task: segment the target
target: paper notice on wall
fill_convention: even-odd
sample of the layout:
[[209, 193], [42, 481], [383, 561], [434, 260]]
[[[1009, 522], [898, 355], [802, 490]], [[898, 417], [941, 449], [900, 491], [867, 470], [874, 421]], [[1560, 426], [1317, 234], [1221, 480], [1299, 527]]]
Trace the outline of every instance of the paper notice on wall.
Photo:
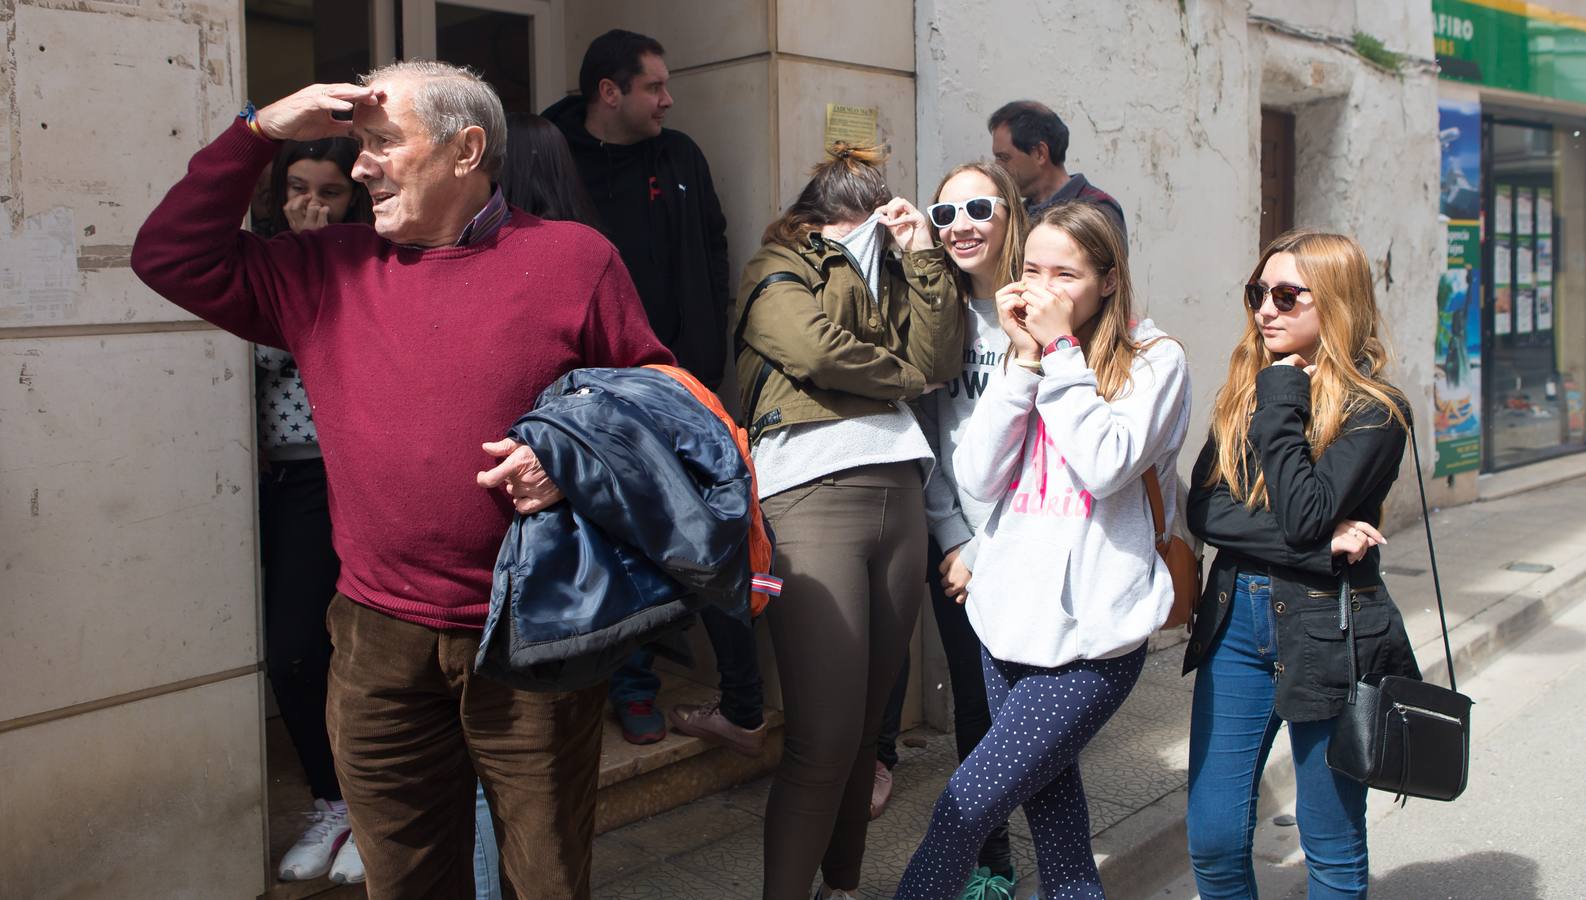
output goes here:
[[1540, 236], [1551, 235], [1551, 230], [1553, 211], [1552, 190], [1548, 188], [1539, 188], [1537, 192], [1536, 207], [1536, 234]]
[[1528, 241], [1523, 241], [1517, 248], [1517, 263], [1515, 275], [1515, 284], [1519, 287], [1529, 287], [1535, 283], [1535, 273], [1532, 248]]
[[1533, 289], [1525, 288], [1517, 291], [1515, 304], [1516, 312], [1515, 331], [1519, 334], [1530, 334], [1533, 330], [1533, 321], [1535, 294]]
[[879, 107], [865, 107], [828, 103], [826, 107], [825, 121], [824, 146], [829, 147], [839, 141], [855, 147], [869, 147], [877, 144], [877, 125]]
[[1532, 194], [1530, 190], [1522, 187], [1517, 191], [1516, 200], [1516, 234], [1524, 236], [1533, 234], [1533, 209]]
[[1536, 290], [1536, 326], [1539, 331], [1551, 330], [1553, 326], [1553, 289], [1551, 285], [1540, 285]]
[[1510, 234], [1512, 230], [1512, 185], [1500, 184], [1496, 186], [1493, 219], [1493, 229], [1495, 234], [1500, 235]]
[[1553, 242], [1551, 237], [1539, 237], [1536, 241], [1537, 248], [1536, 267], [1536, 279], [1539, 284], [1552, 282], [1553, 267]]
[[11, 325], [39, 325], [66, 322], [74, 316], [82, 278], [77, 267], [76, 229], [72, 209], [58, 208], [25, 219], [20, 230], [10, 235], [0, 234], [0, 323]]

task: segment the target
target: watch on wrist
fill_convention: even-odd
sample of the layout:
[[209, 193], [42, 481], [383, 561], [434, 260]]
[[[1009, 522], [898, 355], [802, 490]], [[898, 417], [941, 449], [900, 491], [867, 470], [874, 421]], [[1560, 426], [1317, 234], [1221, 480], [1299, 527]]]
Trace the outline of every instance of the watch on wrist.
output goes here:
[[1080, 343], [1077, 337], [1070, 335], [1063, 335], [1056, 338], [1045, 346], [1042, 351], [1042, 357], [1049, 355], [1063, 349], [1074, 347], [1078, 347]]

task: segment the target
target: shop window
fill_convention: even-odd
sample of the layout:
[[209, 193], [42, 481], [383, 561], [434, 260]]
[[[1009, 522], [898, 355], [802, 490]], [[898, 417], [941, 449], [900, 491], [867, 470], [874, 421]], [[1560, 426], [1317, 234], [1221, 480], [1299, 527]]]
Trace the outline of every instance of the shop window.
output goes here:
[[1586, 384], [1586, 144], [1580, 123], [1511, 120], [1501, 116], [1489, 117], [1486, 221], [1489, 297], [1483, 354], [1485, 469], [1498, 470], [1586, 447], [1586, 410], [1581, 397]]
[[1279, 235], [1293, 227], [1294, 217], [1295, 122], [1293, 114], [1264, 108], [1261, 110], [1260, 177], [1261, 196], [1260, 247], [1264, 248]]

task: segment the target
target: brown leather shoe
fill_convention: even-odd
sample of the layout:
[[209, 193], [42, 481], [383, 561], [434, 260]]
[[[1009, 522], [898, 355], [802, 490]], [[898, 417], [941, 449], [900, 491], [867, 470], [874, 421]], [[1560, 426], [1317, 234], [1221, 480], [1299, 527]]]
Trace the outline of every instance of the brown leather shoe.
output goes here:
[[889, 802], [893, 787], [893, 773], [882, 763], [877, 761], [870, 808], [870, 816], [872, 820], [880, 816]]
[[757, 729], [745, 729], [730, 722], [721, 712], [719, 698], [703, 705], [675, 705], [669, 711], [668, 718], [674, 731], [706, 740], [725, 746], [745, 756], [758, 757], [763, 751], [767, 729], [764, 721]]

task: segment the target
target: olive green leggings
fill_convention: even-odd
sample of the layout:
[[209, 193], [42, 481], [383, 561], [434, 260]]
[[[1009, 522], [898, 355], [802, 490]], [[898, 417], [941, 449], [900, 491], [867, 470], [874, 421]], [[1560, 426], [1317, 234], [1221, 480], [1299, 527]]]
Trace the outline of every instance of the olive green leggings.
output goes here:
[[828, 885], [850, 891], [858, 887], [874, 776], [875, 746], [883, 710], [902, 663], [927, 588], [921, 577], [928, 545], [919, 465], [912, 462], [854, 468], [768, 497], [763, 506], [776, 535], [776, 573], [785, 579], [784, 590], [767, 611], [780, 677], [786, 723], [783, 755], [770, 792], [766, 813], [764, 897], [768, 900], [807, 900], [817, 867]]

